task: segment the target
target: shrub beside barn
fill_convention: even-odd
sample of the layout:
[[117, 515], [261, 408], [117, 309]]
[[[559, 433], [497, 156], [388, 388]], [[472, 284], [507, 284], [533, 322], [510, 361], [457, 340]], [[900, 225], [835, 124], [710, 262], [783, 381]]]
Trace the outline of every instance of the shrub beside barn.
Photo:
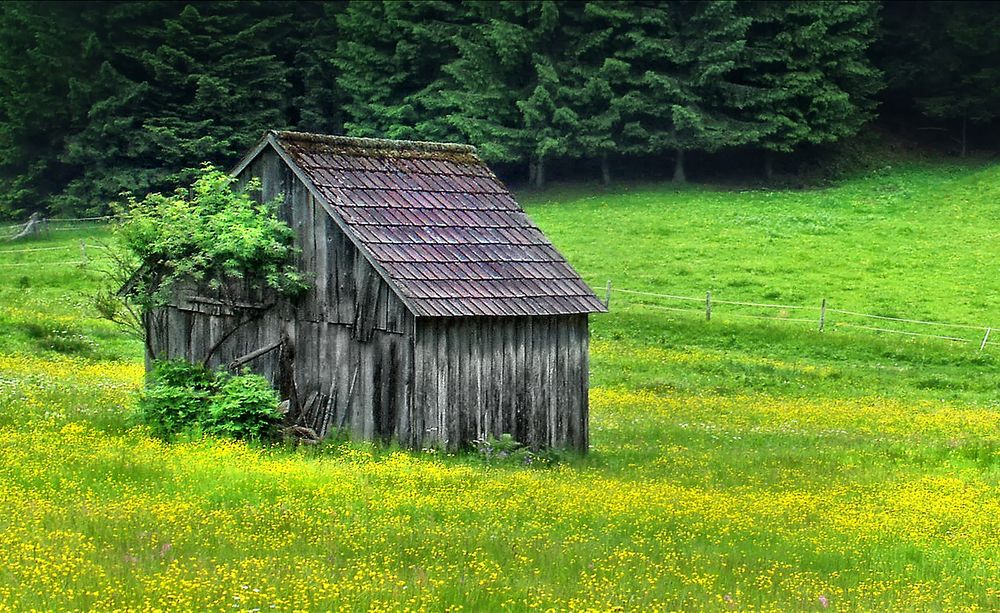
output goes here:
[[471, 146], [352, 138], [270, 131], [233, 171], [242, 185], [255, 176], [262, 181], [262, 199], [281, 198], [279, 216], [295, 230], [301, 268], [312, 285], [307, 293], [291, 300], [229, 280], [213, 290], [209, 283], [181, 285], [168, 305], [147, 313], [146, 323], [152, 355], [252, 369], [269, 379], [290, 402], [289, 420], [314, 429], [322, 437], [342, 429], [365, 439], [392, 439], [411, 447], [440, 446], [455, 448], [478, 438], [508, 433], [534, 448], [559, 447], [586, 450], [588, 443], [588, 314], [606, 309], [531, 220]]

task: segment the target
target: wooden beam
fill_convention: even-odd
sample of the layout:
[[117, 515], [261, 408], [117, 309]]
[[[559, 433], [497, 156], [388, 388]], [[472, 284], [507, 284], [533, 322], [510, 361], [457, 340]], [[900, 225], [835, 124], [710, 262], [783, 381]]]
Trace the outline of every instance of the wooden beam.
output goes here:
[[268, 353], [278, 348], [282, 345], [283, 341], [279, 340], [279, 341], [258, 349], [235, 359], [229, 364], [229, 369], [235, 369], [247, 362], [251, 361]]

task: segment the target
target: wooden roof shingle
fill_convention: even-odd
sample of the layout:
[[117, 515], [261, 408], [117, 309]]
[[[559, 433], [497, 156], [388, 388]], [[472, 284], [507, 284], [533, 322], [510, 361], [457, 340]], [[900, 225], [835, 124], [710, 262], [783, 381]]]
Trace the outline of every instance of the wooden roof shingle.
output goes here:
[[509, 316], [574, 314], [606, 311], [604, 305], [520, 207], [503, 184], [477, 156], [474, 148], [464, 145], [340, 137], [291, 132], [270, 132], [266, 138], [286, 161], [296, 166], [312, 192], [325, 200], [334, 217], [417, 316]]

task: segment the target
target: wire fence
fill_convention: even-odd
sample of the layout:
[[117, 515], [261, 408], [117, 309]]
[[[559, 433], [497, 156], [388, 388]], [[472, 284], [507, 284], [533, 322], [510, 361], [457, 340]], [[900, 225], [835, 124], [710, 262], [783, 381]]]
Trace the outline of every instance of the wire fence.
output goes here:
[[[800, 305], [717, 299], [708, 290], [703, 297], [654, 292], [617, 287], [608, 280], [605, 290], [605, 303], [609, 309], [620, 301], [629, 306], [673, 313], [681, 313], [699, 317], [709, 322], [721, 315], [723, 319], [730, 318], [764, 320], [780, 323], [811, 324], [819, 333], [843, 328], [913, 337], [937, 339], [952, 342], [978, 344], [980, 350], [998, 343], [990, 343], [994, 327], [990, 325], [946, 322], [868, 313], [831, 307], [825, 298], [814, 305]], [[945, 333], [944, 329], [978, 331], [976, 335], [960, 336], [958, 332]], [[688, 306], [670, 306], [671, 302], [700, 303], [699, 309]], [[768, 314], [742, 312], [735, 309], [754, 309]], [[905, 326], [916, 329], [898, 329], [888, 325]]]
[[45, 235], [52, 232], [76, 231], [89, 230], [94, 227], [112, 222], [117, 217], [113, 215], [81, 217], [72, 218], [66, 217], [34, 217], [24, 222], [14, 224], [0, 225], [0, 241], [5, 241], [15, 238], [25, 230], [29, 230], [28, 236], [36, 237]]
[[[81, 240], [78, 244], [71, 244], [49, 247], [23, 248], [0, 248], [0, 272], [10, 269], [31, 268], [42, 268], [54, 266], [72, 266], [89, 267], [93, 265], [106, 263], [106, 258], [100, 258], [100, 252], [110, 248], [106, 245], [99, 243], [90, 243]], [[35, 259], [31, 255], [35, 253], [55, 254], [58, 259]], [[66, 257], [58, 257], [65, 253]], [[5, 259], [9, 255], [11, 260]]]

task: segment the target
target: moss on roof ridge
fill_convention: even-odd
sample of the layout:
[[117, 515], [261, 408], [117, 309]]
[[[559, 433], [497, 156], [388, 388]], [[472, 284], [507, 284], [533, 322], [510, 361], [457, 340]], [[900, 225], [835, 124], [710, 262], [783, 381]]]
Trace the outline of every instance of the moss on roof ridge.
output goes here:
[[297, 141], [312, 144], [324, 145], [337, 149], [363, 149], [390, 152], [415, 152], [477, 154], [474, 146], [465, 144], [371, 138], [354, 137], [318, 134], [306, 132], [286, 131], [276, 131], [271, 132], [281, 141]]

